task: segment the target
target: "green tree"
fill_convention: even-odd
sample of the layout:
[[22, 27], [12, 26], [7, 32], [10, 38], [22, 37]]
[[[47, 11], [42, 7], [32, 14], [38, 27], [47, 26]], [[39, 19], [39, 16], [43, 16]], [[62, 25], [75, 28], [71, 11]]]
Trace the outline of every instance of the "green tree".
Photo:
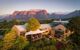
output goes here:
[[40, 23], [39, 22], [36, 18], [33, 17], [29, 19], [28, 22], [28, 27], [27, 25], [28, 28], [26, 29], [34, 31], [35, 30], [39, 28], [40, 27]]
[[13, 47], [14, 43], [16, 39], [16, 35], [15, 32], [10, 32], [6, 34], [3, 39], [3, 45], [2, 50], [8, 50]]
[[17, 50], [22, 50], [26, 47], [25, 46], [27, 47], [29, 45], [29, 41], [27, 41], [25, 37], [21, 36], [17, 37], [17, 38], [14, 44], [13, 48], [10, 49]]
[[1, 50], [20, 50], [24, 49], [25, 46], [29, 44], [29, 43], [25, 37], [21, 36], [17, 36], [17, 34], [15, 30], [16, 29], [12, 29], [9, 33], [5, 34], [4, 38], [3, 39], [3, 48], [2, 46]]
[[70, 30], [72, 31], [79, 32], [80, 28], [80, 17], [75, 17], [71, 19], [67, 25]]
[[68, 39], [69, 39], [74, 43], [80, 46], [80, 17], [75, 17], [71, 19], [67, 25], [67, 28], [71, 30], [72, 31], [74, 31], [74, 33], [69, 36]]

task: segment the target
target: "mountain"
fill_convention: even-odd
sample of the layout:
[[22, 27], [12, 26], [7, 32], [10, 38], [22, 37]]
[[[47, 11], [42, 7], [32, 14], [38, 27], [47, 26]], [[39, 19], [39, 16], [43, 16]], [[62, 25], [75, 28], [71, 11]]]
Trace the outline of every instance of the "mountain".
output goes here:
[[68, 14], [64, 15], [62, 19], [71, 19], [69, 18], [80, 16], [80, 10], [77, 10]]
[[50, 18], [57, 19], [61, 19], [65, 20], [66, 19], [67, 20], [73, 17], [75, 17], [80, 16], [80, 10], [76, 10], [76, 11], [71, 12], [67, 14], [56, 14], [54, 13], [50, 14]]
[[53, 13], [48, 16], [52, 19], [62, 19], [62, 17], [66, 14], [61, 14]]
[[12, 12], [14, 13], [10, 15], [5, 17], [4, 19], [7, 20], [18, 19], [24, 21], [28, 20], [30, 17], [34, 17], [41, 20], [42, 19], [48, 19], [49, 17], [48, 16], [48, 12], [45, 10], [31, 10], [27, 11], [18, 11]]
[[73, 17], [80, 16], [80, 10], [78, 10], [71, 12], [67, 14], [63, 14], [51, 13], [52, 14], [49, 13], [45, 10], [31, 10], [27, 11], [16, 11], [9, 15], [3, 16], [3, 18], [0, 18], [0, 19], [7, 20], [18, 19], [22, 21], [27, 21], [29, 18], [34, 17], [40, 20], [51, 19], [60, 19], [67, 20]]
[[32, 10], [28, 11], [16, 11], [11, 15], [18, 19], [25, 19], [25, 20], [31, 17], [34, 17], [38, 19], [48, 19], [48, 12], [45, 10]]

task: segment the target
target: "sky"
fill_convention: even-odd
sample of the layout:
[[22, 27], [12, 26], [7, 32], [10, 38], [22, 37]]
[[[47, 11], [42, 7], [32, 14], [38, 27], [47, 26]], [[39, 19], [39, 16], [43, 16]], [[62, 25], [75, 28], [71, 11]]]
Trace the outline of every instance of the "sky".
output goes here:
[[63, 13], [67, 12], [71, 12], [75, 10], [80, 10], [80, 0], [0, 0], [0, 15], [8, 14], [12, 14], [13, 12], [19, 10], [17, 11], [22, 11], [27, 10], [25, 11], [32, 9], [44, 9], [51, 13], [54, 12], [65, 12]]

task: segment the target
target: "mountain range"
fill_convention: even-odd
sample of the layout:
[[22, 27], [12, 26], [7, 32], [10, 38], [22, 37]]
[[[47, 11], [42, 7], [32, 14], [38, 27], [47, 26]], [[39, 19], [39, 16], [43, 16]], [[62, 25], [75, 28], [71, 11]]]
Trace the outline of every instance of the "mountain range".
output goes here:
[[67, 14], [61, 14], [53, 13], [49, 13], [45, 10], [30, 10], [28, 11], [15, 11], [11, 14], [10, 15], [0, 16], [0, 19], [5, 20], [20, 19], [19, 20], [25, 21], [32, 17], [34, 17], [40, 20], [53, 19], [69, 19], [73, 17], [80, 16], [80, 10], [78, 10], [71, 12]]

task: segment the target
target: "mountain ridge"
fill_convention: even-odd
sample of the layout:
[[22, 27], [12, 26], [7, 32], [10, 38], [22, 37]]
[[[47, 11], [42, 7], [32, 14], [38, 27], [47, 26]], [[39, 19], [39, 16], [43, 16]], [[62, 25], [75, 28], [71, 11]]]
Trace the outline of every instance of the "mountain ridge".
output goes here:
[[27, 11], [15, 11], [11, 14], [6, 16], [2, 19], [7, 20], [17, 19], [26, 21], [27, 20], [31, 17], [34, 17], [38, 19], [45, 19], [43, 20], [48, 19], [68, 19], [76, 16], [80, 16], [80, 10], [78, 10], [71, 12], [67, 14], [63, 14], [51, 13], [51, 14], [46, 11], [48, 10], [31, 10]]

